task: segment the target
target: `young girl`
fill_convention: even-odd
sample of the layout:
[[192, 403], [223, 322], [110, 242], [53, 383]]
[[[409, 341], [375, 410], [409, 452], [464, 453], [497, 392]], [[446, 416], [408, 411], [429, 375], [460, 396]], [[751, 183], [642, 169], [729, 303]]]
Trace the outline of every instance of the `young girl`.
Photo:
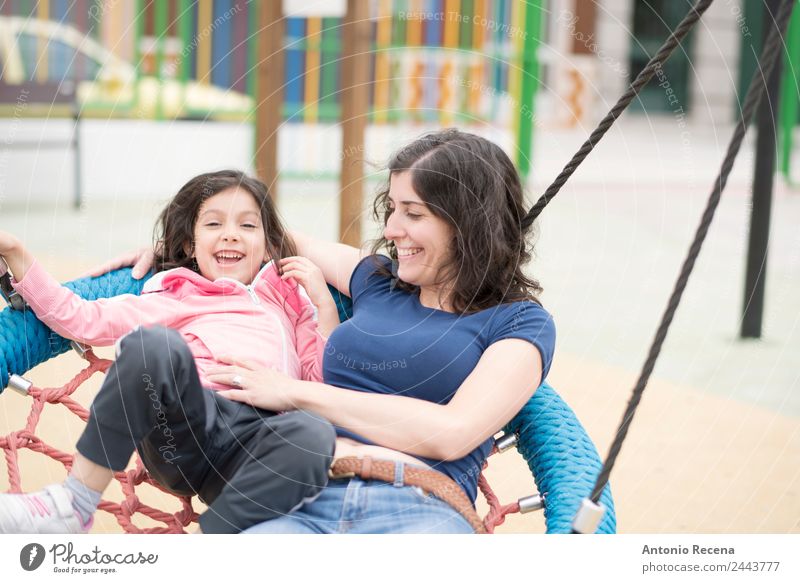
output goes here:
[[[219, 397], [214, 390], [231, 388], [211, 381], [206, 371], [221, 364], [243, 363], [280, 371], [293, 378], [320, 381], [325, 340], [338, 323], [338, 313], [319, 270], [309, 260], [300, 258], [280, 221], [264, 184], [237, 171], [222, 171], [197, 176], [184, 185], [162, 213], [157, 224], [156, 267], [162, 271], [148, 281], [141, 295], [86, 302], [53, 280], [14, 237], [0, 231], [0, 251], [15, 279], [14, 286], [41, 320], [60, 335], [94, 346], [117, 344], [117, 358], [94, 401], [67, 481], [33, 494], [0, 494], [0, 533], [81, 533], [90, 530], [93, 514], [114, 472], [125, 469], [135, 448], [149, 472], [165, 488], [179, 495], [198, 494], [209, 507], [199, 520], [203, 533], [237, 532], [259, 522], [283, 515], [317, 496], [326, 483], [336, 437], [332, 426], [320, 417], [300, 411], [280, 415]], [[255, 380], [240, 375], [233, 383], [242, 389]]]

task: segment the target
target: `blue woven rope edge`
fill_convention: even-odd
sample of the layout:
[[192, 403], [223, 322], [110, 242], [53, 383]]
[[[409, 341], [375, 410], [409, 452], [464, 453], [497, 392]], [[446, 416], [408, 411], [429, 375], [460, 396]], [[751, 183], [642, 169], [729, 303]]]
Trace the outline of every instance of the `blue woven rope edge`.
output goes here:
[[[518, 449], [527, 462], [539, 491], [546, 496], [545, 516], [548, 533], [570, 533], [573, 519], [583, 499], [589, 496], [602, 465], [595, 446], [573, 412], [550, 385], [546, 383], [540, 387], [518, 415], [505, 428], [506, 432], [517, 432], [519, 436]], [[616, 532], [616, 517], [610, 488], [606, 487], [600, 500], [607, 509], [597, 533], [611, 534]]]

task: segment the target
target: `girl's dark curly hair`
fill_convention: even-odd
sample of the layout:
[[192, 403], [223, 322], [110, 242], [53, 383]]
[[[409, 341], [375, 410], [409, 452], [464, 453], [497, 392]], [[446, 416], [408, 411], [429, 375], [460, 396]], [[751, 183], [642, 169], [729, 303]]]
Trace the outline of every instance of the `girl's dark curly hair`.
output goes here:
[[192, 259], [192, 252], [195, 226], [202, 204], [211, 197], [230, 188], [240, 188], [250, 193], [258, 205], [265, 236], [267, 253], [277, 262], [284, 257], [296, 255], [296, 248], [293, 241], [288, 235], [264, 183], [237, 170], [223, 170], [199, 175], [188, 181], [167, 205], [158, 218], [154, 232], [154, 270], [159, 271], [180, 267], [196, 270], [196, 264]]
[[[447, 290], [452, 308], [459, 313], [472, 313], [504, 303], [525, 300], [539, 301], [537, 296], [542, 290], [539, 282], [525, 275], [522, 269], [533, 255], [533, 244], [528, 242], [529, 232], [521, 227], [521, 222], [527, 211], [521, 180], [515, 166], [499, 146], [484, 138], [454, 129], [447, 129], [423, 136], [396, 152], [389, 162], [389, 179], [377, 195], [373, 207], [375, 218], [385, 225], [391, 212], [389, 208], [389, 186], [392, 175], [411, 171], [414, 191], [426, 204], [431, 213], [447, 222], [453, 230], [450, 261], [444, 266], [442, 290]], [[393, 243], [382, 237], [373, 244], [373, 253], [387, 249], [393, 262], [397, 264], [397, 252]], [[418, 287], [398, 280], [397, 286], [410, 292], [418, 292]], [[397, 279], [388, 268], [378, 267], [380, 274]]]

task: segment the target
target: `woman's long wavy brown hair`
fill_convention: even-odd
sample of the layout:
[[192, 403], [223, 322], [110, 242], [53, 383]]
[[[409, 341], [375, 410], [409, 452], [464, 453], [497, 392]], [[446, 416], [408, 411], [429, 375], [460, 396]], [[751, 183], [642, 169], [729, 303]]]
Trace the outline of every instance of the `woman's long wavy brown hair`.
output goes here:
[[[447, 222], [452, 228], [453, 235], [449, 262], [442, 267], [442, 290], [447, 290], [449, 302], [457, 313], [472, 313], [504, 303], [525, 300], [539, 301], [537, 296], [542, 290], [539, 282], [523, 273], [523, 266], [529, 262], [533, 254], [533, 245], [529, 240], [530, 232], [521, 228], [521, 222], [527, 211], [521, 180], [515, 166], [499, 146], [484, 138], [454, 129], [447, 129], [423, 136], [395, 153], [388, 164], [389, 178], [377, 195], [373, 207], [375, 218], [386, 224], [389, 216], [389, 188], [392, 175], [411, 171], [414, 191], [426, 204], [431, 213]], [[373, 253], [387, 249], [395, 267], [397, 263], [397, 252], [393, 243], [382, 237], [373, 244]], [[419, 292], [416, 286], [397, 280], [397, 286], [411, 292]], [[378, 271], [387, 277], [397, 279], [395, 270], [379, 267]]]
[[225, 190], [238, 187], [250, 193], [258, 205], [265, 236], [267, 250], [271, 258], [276, 262], [285, 257], [296, 255], [296, 248], [280, 218], [264, 183], [237, 170], [223, 170], [199, 175], [188, 181], [167, 205], [158, 218], [154, 232], [154, 270], [159, 271], [180, 267], [185, 267], [196, 271], [196, 264], [192, 258], [195, 225], [202, 205], [209, 198]]

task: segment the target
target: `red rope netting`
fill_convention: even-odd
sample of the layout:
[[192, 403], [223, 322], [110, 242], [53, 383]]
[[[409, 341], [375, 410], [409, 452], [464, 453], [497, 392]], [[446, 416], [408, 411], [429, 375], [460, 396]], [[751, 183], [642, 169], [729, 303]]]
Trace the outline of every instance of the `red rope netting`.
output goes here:
[[[493, 534], [496, 527], [503, 524], [507, 515], [520, 512], [520, 506], [518, 501], [506, 505], [502, 505], [487, 480], [484, 473], [488, 465], [488, 461], [484, 462], [483, 471], [480, 475], [478, 481], [478, 486], [485, 498], [490, 508], [483, 521], [485, 530], [489, 534]], [[497, 448], [493, 446], [490, 456], [498, 452]]]
[[[19, 450], [25, 448], [46, 455], [64, 465], [67, 471], [71, 468], [73, 456], [46, 443], [36, 436], [36, 429], [46, 403], [61, 404], [85, 422], [88, 418], [88, 411], [71, 397], [80, 385], [97, 372], [104, 373], [113, 362], [98, 358], [91, 350], [84, 355], [90, 364], [61, 388], [45, 388], [31, 387], [28, 392], [33, 401], [24, 429], [13, 432], [4, 437], [0, 437], [0, 446], [3, 450], [8, 469], [10, 492], [18, 493], [22, 491], [18, 454]], [[159, 484], [150, 478], [137, 456], [135, 469], [115, 473], [114, 477], [120, 484], [125, 499], [119, 503], [103, 499], [97, 508], [113, 515], [124, 530], [129, 533], [184, 533], [187, 526], [198, 519], [198, 515], [193, 509], [190, 498], [180, 498], [182, 509], [175, 513], [165, 512], [141, 503], [134, 488], [144, 482], [166, 492]], [[138, 528], [132, 521], [132, 516], [138, 512], [157, 522], [165, 523], [164, 527]]]
[[[32, 386], [27, 393], [33, 400], [25, 428], [0, 438], [0, 446], [3, 450], [8, 470], [10, 492], [22, 493], [18, 451], [25, 448], [45, 455], [63, 464], [68, 472], [71, 468], [73, 456], [46, 443], [36, 436], [36, 429], [45, 404], [61, 404], [85, 422], [88, 418], [88, 411], [71, 397], [81, 384], [97, 372], [104, 373], [112, 364], [111, 360], [100, 359], [90, 350], [83, 355], [90, 364], [61, 388], [40, 388]], [[192, 507], [191, 498], [181, 497], [182, 510], [175, 513], [165, 512], [142, 503], [136, 493], [136, 486], [147, 483], [164, 492], [169, 493], [149, 476], [137, 455], [135, 469], [115, 473], [114, 477], [120, 484], [124, 498], [120, 503], [102, 500], [98, 508], [113, 515], [126, 533], [185, 533], [185, 528], [197, 520], [198, 515]], [[490, 509], [483, 521], [487, 533], [493, 533], [495, 528], [504, 523], [506, 515], [520, 511], [519, 502], [501, 505], [482, 472], [478, 484], [485, 497]], [[164, 527], [141, 528], [132, 523], [132, 516], [138, 512], [157, 522], [165, 523]]]

